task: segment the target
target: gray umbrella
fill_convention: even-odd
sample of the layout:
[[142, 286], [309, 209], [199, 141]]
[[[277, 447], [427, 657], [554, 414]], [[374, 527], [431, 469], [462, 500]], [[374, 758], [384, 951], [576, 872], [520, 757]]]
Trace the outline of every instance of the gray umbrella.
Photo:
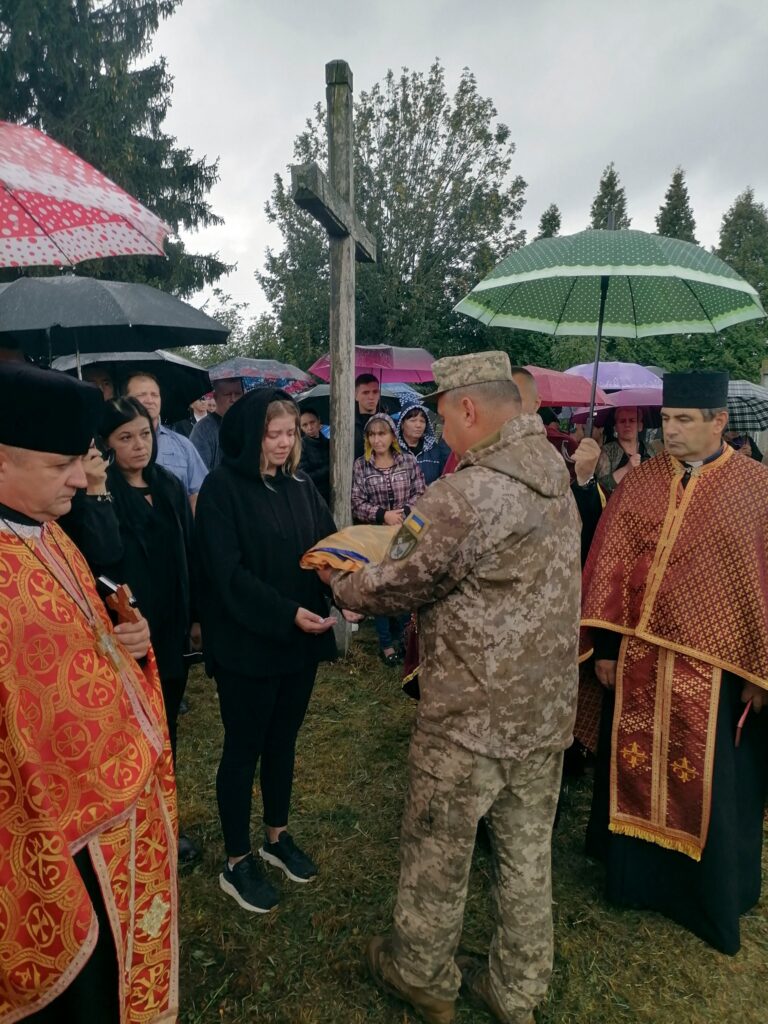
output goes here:
[[192, 361], [172, 353], [159, 350], [154, 352], [115, 352], [83, 353], [78, 356], [60, 356], [53, 361], [52, 368], [76, 376], [79, 357], [80, 368], [99, 366], [108, 370], [117, 392], [121, 392], [128, 377], [134, 373], [144, 371], [155, 377], [160, 385], [162, 404], [162, 420], [169, 424], [185, 418], [190, 404], [212, 389], [207, 370]]
[[0, 287], [0, 345], [19, 348], [29, 356], [51, 360], [55, 356], [85, 352], [154, 351], [160, 348], [225, 343], [229, 331], [225, 326], [182, 300], [144, 284], [105, 281], [70, 274], [54, 277], [24, 277]]
[[752, 434], [768, 428], [768, 389], [744, 380], [730, 380], [728, 387], [728, 409], [729, 417], [727, 429], [731, 431]]

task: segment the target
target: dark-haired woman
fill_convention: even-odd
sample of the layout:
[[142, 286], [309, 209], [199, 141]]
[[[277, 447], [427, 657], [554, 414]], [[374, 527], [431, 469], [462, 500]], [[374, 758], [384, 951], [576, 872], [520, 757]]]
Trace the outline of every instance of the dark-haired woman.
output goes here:
[[[100, 433], [103, 446], [114, 459], [107, 472], [107, 480], [119, 526], [121, 543], [117, 561], [100, 568], [117, 582], [129, 585], [148, 623], [162, 688], [174, 762], [176, 758], [177, 718], [187, 679], [187, 667], [185, 660], [191, 633], [195, 643], [200, 628], [192, 625], [190, 573], [192, 526], [190, 507], [182, 484], [174, 475], [156, 464], [156, 442], [149, 413], [137, 399], [122, 398], [105, 402]], [[180, 860], [189, 861], [199, 852], [189, 838], [182, 834], [180, 838]]]
[[217, 777], [217, 796], [227, 859], [220, 877], [220, 887], [247, 911], [263, 913], [277, 905], [278, 895], [253, 856], [251, 840], [251, 797], [258, 761], [265, 834], [259, 857], [282, 870], [293, 882], [306, 883], [318, 873], [312, 859], [296, 845], [287, 829], [293, 778], [296, 739], [307, 709], [319, 661], [332, 659], [336, 652], [329, 609], [329, 593], [314, 573], [300, 569], [300, 556], [316, 542], [336, 529], [329, 511], [309, 477], [298, 471], [301, 449], [298, 407], [284, 391], [259, 388], [245, 395], [224, 417], [219, 435], [223, 461], [205, 480], [198, 499], [195, 529], [201, 577], [202, 625], [207, 670], [216, 678], [225, 741]]

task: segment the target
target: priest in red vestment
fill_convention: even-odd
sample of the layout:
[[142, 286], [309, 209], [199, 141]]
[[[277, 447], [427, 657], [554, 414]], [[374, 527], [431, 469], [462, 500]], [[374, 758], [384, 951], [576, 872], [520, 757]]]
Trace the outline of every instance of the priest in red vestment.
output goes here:
[[761, 884], [761, 843], [768, 771], [768, 629], [768, 468], [751, 460], [740, 458], [721, 440], [727, 421], [727, 373], [690, 372], [665, 375], [662, 412], [665, 451], [631, 472], [613, 494], [597, 530], [584, 572], [583, 615], [588, 647], [594, 646], [596, 675], [607, 689], [587, 851], [606, 860], [608, 898], [617, 904], [657, 910], [685, 926], [720, 951], [733, 955], [740, 947], [739, 917], [759, 900]]
[[0, 1022], [32, 1021], [36, 1024], [145, 1024], [177, 1020], [177, 971], [176, 810], [173, 772], [160, 688], [145, 619], [113, 627], [82, 555], [54, 521], [70, 508], [72, 495], [86, 483], [82, 464], [104, 404], [99, 390], [63, 375], [18, 363], [0, 367], [0, 666]]

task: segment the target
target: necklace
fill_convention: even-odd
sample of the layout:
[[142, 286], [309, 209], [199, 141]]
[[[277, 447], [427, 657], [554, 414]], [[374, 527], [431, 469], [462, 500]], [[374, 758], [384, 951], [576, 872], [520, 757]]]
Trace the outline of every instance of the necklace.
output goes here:
[[49, 556], [53, 566], [41, 556], [34, 546], [26, 541], [24, 537], [6, 517], [1, 520], [9, 530], [34, 557], [50, 577], [58, 583], [83, 613], [92, 630], [96, 646], [100, 653], [109, 660], [117, 672], [124, 669], [123, 657], [111, 631], [107, 630], [93, 607], [74, 570], [60, 544], [56, 542], [55, 548], [43, 525], [40, 528], [40, 544]]

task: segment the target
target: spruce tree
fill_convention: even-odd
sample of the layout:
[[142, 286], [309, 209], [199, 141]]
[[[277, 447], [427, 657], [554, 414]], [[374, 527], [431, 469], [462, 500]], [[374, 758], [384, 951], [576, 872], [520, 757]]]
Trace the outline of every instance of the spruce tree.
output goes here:
[[[591, 220], [590, 227], [594, 229], [605, 229], [611, 226], [615, 229], [629, 228], [631, 221], [627, 214], [627, 206], [625, 190], [621, 184], [613, 162], [606, 166], [600, 179], [599, 188], [591, 207]], [[613, 213], [613, 223], [610, 222], [610, 213]]]
[[[206, 197], [218, 177], [218, 163], [195, 158], [191, 150], [177, 145], [177, 140], [163, 131], [163, 122], [169, 107], [173, 84], [163, 58], [146, 62], [160, 19], [171, 16], [181, 0], [0, 0], [0, 118], [37, 127], [90, 163], [167, 221], [176, 232], [220, 223]], [[168, 259], [157, 257], [120, 258], [90, 263], [83, 269], [90, 274], [116, 279], [144, 281], [181, 295], [189, 295], [229, 270], [215, 254], [199, 255], [186, 252], [180, 240], [166, 244]]]
[[736, 199], [723, 218], [717, 254], [756, 288], [764, 305], [768, 299], [768, 212], [764, 204], [756, 200], [753, 189], [749, 186]]
[[542, 214], [540, 220], [536, 238], [539, 239], [555, 237], [559, 234], [561, 226], [561, 214], [559, 208], [556, 204], [551, 204]]
[[671, 238], [697, 243], [695, 232], [696, 224], [691, 207], [683, 169], [678, 167], [674, 172], [669, 186], [665, 195], [665, 200], [655, 219], [658, 234]]

